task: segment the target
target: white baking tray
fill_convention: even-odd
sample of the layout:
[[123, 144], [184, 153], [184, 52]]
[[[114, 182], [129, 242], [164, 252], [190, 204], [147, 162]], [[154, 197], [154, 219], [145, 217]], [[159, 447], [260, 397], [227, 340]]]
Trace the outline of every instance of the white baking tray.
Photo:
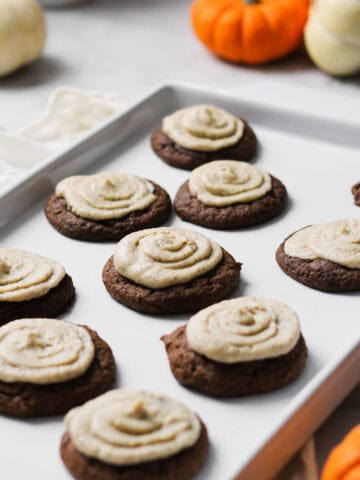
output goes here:
[[[292, 280], [281, 271], [274, 259], [275, 250], [287, 234], [304, 225], [336, 219], [359, 217], [360, 210], [353, 206], [350, 187], [359, 177], [360, 125], [350, 121], [346, 123], [291, 109], [291, 95], [285, 87], [281, 103], [274, 107], [251, 99], [185, 85], [171, 85], [160, 88], [62, 155], [51, 159], [35, 170], [0, 200], [1, 246], [27, 249], [60, 261], [72, 276], [77, 290], [77, 300], [72, 310], [64, 318], [96, 329], [112, 346], [118, 366], [118, 386], [143, 388], [164, 393], [183, 401], [202, 416], [209, 429], [211, 444], [209, 460], [197, 480], [266, 480], [272, 477], [355, 385], [359, 382], [360, 341], [359, 294], [327, 294], [312, 290]], [[254, 127], [262, 145], [255, 164], [280, 178], [288, 187], [290, 203], [287, 213], [263, 226], [230, 232], [214, 231], [186, 224], [217, 241], [243, 263], [241, 286], [234, 295], [259, 295], [284, 301], [298, 312], [310, 354], [305, 372], [295, 383], [277, 392], [233, 400], [216, 400], [189, 391], [177, 384], [170, 372], [164, 348], [159, 338], [185, 322], [188, 317], [179, 315], [162, 318], [136, 313], [111, 300], [101, 281], [101, 269], [114, 250], [114, 244], [96, 244], [76, 241], [62, 236], [49, 225], [42, 211], [45, 196], [61, 177], [79, 172], [122, 171], [141, 175], [159, 182], [173, 197], [178, 187], [188, 178], [189, 172], [169, 167], [153, 154], [148, 136], [166, 114], [185, 105], [210, 102], [247, 118]], [[58, 448], [63, 427], [61, 418], [23, 421], [2, 417], [0, 423], [1, 478], [18, 480], [29, 476], [41, 480], [70, 478], [59, 459]], [[174, 215], [168, 224], [180, 226], [185, 224]]]

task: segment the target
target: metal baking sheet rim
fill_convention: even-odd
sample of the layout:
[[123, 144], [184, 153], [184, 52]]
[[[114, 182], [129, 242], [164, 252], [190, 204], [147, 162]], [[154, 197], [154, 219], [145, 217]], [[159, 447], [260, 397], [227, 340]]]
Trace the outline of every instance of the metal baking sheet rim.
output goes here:
[[[121, 143], [131, 131], [131, 122], [127, 123], [126, 119], [129, 118], [158, 96], [169, 95], [176, 96], [176, 91], [212, 96], [216, 95], [228, 100], [235, 99], [240, 100], [246, 109], [259, 108], [265, 111], [264, 124], [267, 124], [267, 115], [273, 115], [276, 111], [276, 118], [288, 132], [300, 135], [310, 135], [317, 139], [360, 149], [360, 124], [349, 122], [343, 117], [341, 121], [335, 121], [314, 111], [309, 115], [298, 113], [292, 109], [290, 104], [283, 103], [279, 108], [264, 105], [263, 101], [249, 99], [233, 92], [227, 92], [220, 89], [212, 89], [194, 84], [175, 82], [161, 84], [150, 90], [149, 93], [136, 100], [122, 112], [85, 136], [78, 142], [64, 151], [50, 156], [48, 160], [30, 169], [24, 177], [4, 191], [0, 198], [0, 229], [10, 221], [43, 197], [49, 192], [56, 179], [62, 176], [74, 174], [84, 167], [92, 164], [102, 155]], [[297, 123], [287, 122], [290, 114], [297, 116]], [[316, 123], [321, 127], [314, 136], [311, 126]], [[289, 86], [279, 84], [279, 88], [290, 88]], [[313, 96], [316, 89], [309, 89]], [[123, 130], [120, 135], [119, 129], [120, 123]], [[76, 167], [70, 164], [76, 160]], [[112, 132], [117, 135], [110, 139]], [[333, 95], [338, 101], [339, 96]]]
[[[360, 342], [356, 340], [350, 352], [344, 360], [342, 355], [316, 375], [303, 390], [289, 410], [283, 423], [273, 435], [264, 442], [260, 449], [251, 453], [252, 458], [240, 473], [235, 472], [234, 480], [257, 480], [270, 478], [275, 475], [303, 444], [309, 439], [312, 434], [326, 419], [359, 382], [358, 374], [353, 372], [358, 372], [360, 363]], [[269, 465], [263, 459], [271, 459], [271, 473], [269, 478]]]
[[[27, 177], [18, 182], [0, 198], [0, 228], [4, 227], [10, 220], [19, 215], [46, 195], [59, 178], [79, 172], [83, 168], [92, 164], [111, 149], [120, 144], [131, 134], [132, 123], [131, 118], [153, 102], [158, 96], [167, 95], [176, 96], [177, 92], [190, 92], [194, 95], [217, 96], [228, 101], [240, 101], [249, 108], [260, 108], [274, 115], [274, 107], [267, 107], [260, 102], [244, 99], [239, 95], [187, 84], [174, 83], [161, 85], [152, 90], [148, 95], [136, 102], [126, 110], [82, 139], [79, 143], [60, 154], [54, 155], [45, 162], [29, 171]], [[266, 438], [261, 446], [249, 454], [250, 460], [240, 473], [236, 470], [232, 477], [237, 480], [264, 480], [273, 476], [335, 408], [359, 381], [359, 369], [355, 367], [360, 364], [360, 342], [357, 338], [350, 351], [345, 357], [341, 354], [311, 379], [291, 404], [284, 416], [285, 419], [276, 431]], [[300, 124], [295, 132], [287, 124], [287, 128], [291, 133], [305, 134], [308, 120], [320, 124], [320, 140], [343, 144], [355, 148], [360, 147], [360, 129], [358, 125], [338, 122], [319, 116], [299, 114]], [[288, 105], [277, 109], [277, 114], [283, 122], [291, 111]]]

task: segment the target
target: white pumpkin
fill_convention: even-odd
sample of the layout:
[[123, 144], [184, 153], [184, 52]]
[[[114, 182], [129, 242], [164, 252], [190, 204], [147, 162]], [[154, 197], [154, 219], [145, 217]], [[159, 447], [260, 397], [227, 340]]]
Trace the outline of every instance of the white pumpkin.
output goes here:
[[0, 76], [10, 73], [40, 57], [44, 47], [46, 39], [46, 27], [44, 15], [42, 9], [36, 0], [0, 0]]
[[360, 71], [360, 0], [317, 0], [313, 4], [305, 30], [305, 42], [308, 53], [314, 62], [319, 68], [332, 75], [341, 76], [351, 75]]

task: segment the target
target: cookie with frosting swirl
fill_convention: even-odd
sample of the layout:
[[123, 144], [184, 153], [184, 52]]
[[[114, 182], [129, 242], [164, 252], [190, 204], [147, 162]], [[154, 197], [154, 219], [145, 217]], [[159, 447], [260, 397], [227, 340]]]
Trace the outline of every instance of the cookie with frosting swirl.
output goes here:
[[214, 269], [222, 260], [223, 252], [220, 246], [215, 242], [194, 231], [171, 227], [143, 230], [129, 235], [118, 243], [115, 251], [114, 260], [115, 267], [120, 274], [136, 283], [149, 288], [158, 289], [186, 283]]
[[103, 275], [104, 284], [111, 295], [120, 302], [134, 309], [150, 313], [178, 313], [186, 311], [193, 311], [223, 298], [237, 286], [239, 281], [240, 265], [225, 251], [215, 242], [195, 231], [172, 227], [161, 227], [163, 228], [148, 229], [133, 233], [123, 238], [117, 245], [114, 256], [110, 258], [104, 268]]
[[109, 346], [93, 331], [88, 328], [63, 321], [44, 318], [27, 318], [10, 322], [0, 328], [0, 391], [6, 391], [6, 396], [0, 396], [0, 412], [15, 416], [26, 417], [63, 414], [73, 407], [102, 393], [111, 387], [114, 380], [115, 370], [113, 357]]
[[64, 267], [54, 260], [29, 252], [16, 249], [0, 248], [0, 325], [15, 319], [25, 317], [35, 317], [40, 316], [55, 317], [65, 312], [72, 302], [74, 297], [74, 288], [71, 278], [66, 273]]
[[297, 315], [286, 305], [275, 301], [250, 297], [244, 297], [236, 299], [224, 301], [203, 310], [191, 318], [188, 323], [186, 332], [188, 344], [191, 349], [215, 361], [230, 364], [247, 361], [260, 360], [277, 357], [285, 354], [294, 348], [299, 339], [300, 333], [300, 327]]
[[254, 132], [245, 120], [239, 118], [220, 108], [213, 105], [202, 104], [181, 109], [163, 118], [162, 126], [153, 133], [151, 140], [152, 147], [155, 153], [166, 162], [173, 166], [190, 170], [210, 161], [226, 158], [243, 161], [248, 161], [255, 154], [257, 142]]
[[290, 235], [279, 247], [276, 254], [277, 262], [284, 272], [299, 282], [316, 289], [331, 292], [360, 291], [360, 220], [340, 220], [306, 227]]
[[221, 302], [202, 310], [189, 319], [188, 324], [163, 337], [172, 371], [177, 380], [185, 386], [195, 389], [212, 396], [239, 396], [270, 391], [281, 387], [293, 381], [303, 371], [307, 354], [306, 347], [300, 331], [300, 326], [297, 314], [286, 305], [277, 301], [253, 297], [243, 297]]
[[193, 170], [188, 181], [181, 186], [176, 195], [174, 205], [177, 213], [184, 220], [210, 228], [225, 229], [246, 227], [262, 223], [274, 217], [283, 211], [287, 203], [287, 191], [281, 181], [262, 170], [245, 162], [230, 160], [219, 160], [208, 163]]
[[77, 239], [91, 241], [103, 241], [118, 240], [127, 234], [142, 228], [157, 226], [164, 222], [171, 213], [171, 203], [167, 192], [155, 183], [140, 177], [123, 173], [100, 173], [93, 175], [68, 177], [57, 184], [55, 194], [50, 197], [45, 207], [45, 212], [49, 221], [60, 233]]
[[149, 478], [146, 473], [159, 480], [190, 479], [201, 468], [207, 453], [207, 437], [206, 430], [200, 419], [183, 404], [164, 396], [143, 391], [119, 389], [107, 393], [69, 412], [65, 419], [66, 432], [63, 437], [61, 447], [61, 457], [69, 470], [77, 479], [90, 478], [138, 478]]

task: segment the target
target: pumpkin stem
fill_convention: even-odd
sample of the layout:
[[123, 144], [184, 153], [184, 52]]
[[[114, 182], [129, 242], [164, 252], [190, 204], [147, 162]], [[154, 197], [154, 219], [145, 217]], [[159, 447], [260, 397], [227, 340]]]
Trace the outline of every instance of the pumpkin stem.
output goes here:
[[256, 4], [260, 3], [261, 0], [243, 0], [243, 2], [247, 5]]

